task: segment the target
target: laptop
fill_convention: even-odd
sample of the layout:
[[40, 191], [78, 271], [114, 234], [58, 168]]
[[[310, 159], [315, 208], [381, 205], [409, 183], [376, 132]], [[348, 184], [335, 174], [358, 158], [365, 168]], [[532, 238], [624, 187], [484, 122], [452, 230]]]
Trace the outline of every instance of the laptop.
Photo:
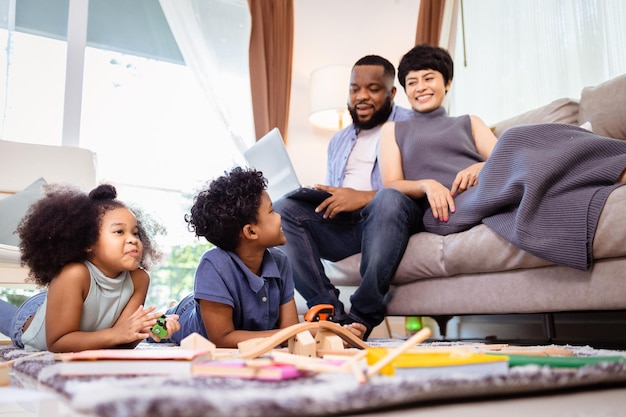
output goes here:
[[316, 204], [320, 203], [331, 195], [330, 193], [307, 186], [302, 186], [298, 179], [278, 128], [274, 128], [244, 152], [244, 156], [249, 166], [262, 172], [264, 176], [268, 181], [268, 194], [273, 202], [283, 197], [301, 200]]

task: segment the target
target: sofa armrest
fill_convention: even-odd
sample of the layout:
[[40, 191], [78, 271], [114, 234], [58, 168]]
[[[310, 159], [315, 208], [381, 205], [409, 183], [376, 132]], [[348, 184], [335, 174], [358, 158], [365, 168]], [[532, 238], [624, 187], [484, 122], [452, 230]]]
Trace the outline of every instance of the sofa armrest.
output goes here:
[[11, 194], [21, 191], [39, 178], [44, 178], [47, 183], [66, 183], [73, 184], [89, 192], [97, 183], [97, 161], [95, 153], [90, 150], [81, 148], [23, 143], [0, 140], [0, 194]]

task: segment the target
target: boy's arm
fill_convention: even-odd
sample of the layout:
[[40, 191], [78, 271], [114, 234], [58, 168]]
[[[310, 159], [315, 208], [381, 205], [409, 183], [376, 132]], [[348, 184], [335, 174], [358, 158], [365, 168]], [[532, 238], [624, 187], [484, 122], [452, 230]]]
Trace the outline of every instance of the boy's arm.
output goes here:
[[[232, 318], [232, 309], [229, 305], [200, 299], [199, 302], [201, 313], [208, 339], [212, 341], [217, 347], [224, 348], [237, 348], [239, 342], [255, 338], [259, 338], [270, 337], [279, 330], [252, 331], [242, 330], [235, 330]], [[282, 318], [283, 308], [290, 303], [285, 303], [281, 308], [281, 326], [282, 324]], [[296, 315], [296, 320], [293, 324], [297, 323], [297, 312]], [[295, 311], [295, 302], [293, 302], [293, 307]]]

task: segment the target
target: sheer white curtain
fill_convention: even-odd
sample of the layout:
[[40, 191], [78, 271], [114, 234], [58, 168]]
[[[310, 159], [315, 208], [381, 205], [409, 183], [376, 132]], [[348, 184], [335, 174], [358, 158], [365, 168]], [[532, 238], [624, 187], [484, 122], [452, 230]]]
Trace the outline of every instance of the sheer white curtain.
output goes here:
[[579, 99], [582, 88], [595, 85], [626, 72], [626, 1], [615, 0], [462, 0], [464, 20], [467, 66], [463, 66], [463, 44], [459, 22], [455, 52], [455, 74], [450, 100], [450, 115], [477, 114], [489, 125], [564, 97]]
[[216, 114], [227, 129], [235, 146], [242, 152], [254, 142], [253, 118], [249, 76], [248, 56], [251, 21], [247, 0], [160, 0], [162, 9], [187, 66], [191, 68]]

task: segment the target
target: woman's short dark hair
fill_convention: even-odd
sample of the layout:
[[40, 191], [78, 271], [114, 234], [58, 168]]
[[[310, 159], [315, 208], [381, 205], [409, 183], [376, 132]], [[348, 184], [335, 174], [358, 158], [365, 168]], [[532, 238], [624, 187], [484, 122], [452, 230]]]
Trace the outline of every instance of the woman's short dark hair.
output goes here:
[[198, 193], [194, 199], [190, 214], [185, 215], [185, 220], [188, 224], [188, 228], [198, 236], [205, 237], [208, 241], [225, 250], [234, 251], [240, 244], [240, 232], [246, 224], [253, 224], [257, 222], [262, 193], [267, 188], [267, 181], [261, 172], [250, 168], [235, 167], [230, 172], [212, 181], [208, 187]]
[[454, 72], [453, 65], [453, 61], [448, 51], [440, 47], [427, 44], [422, 44], [414, 47], [403, 56], [398, 67], [398, 81], [405, 90], [406, 77], [410, 71], [418, 71], [426, 69], [434, 70], [440, 72], [443, 76], [445, 85], [452, 81]]

